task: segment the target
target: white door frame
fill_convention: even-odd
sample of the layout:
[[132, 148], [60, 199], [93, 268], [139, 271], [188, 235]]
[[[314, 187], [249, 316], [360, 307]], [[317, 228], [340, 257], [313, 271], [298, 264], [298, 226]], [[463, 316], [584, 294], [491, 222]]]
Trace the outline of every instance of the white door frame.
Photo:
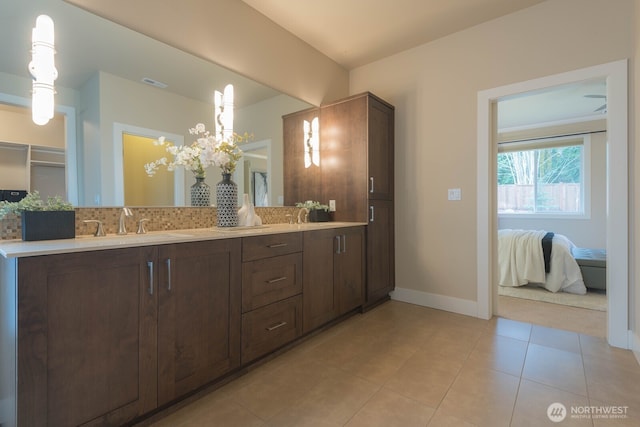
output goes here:
[[505, 96], [596, 78], [606, 78], [608, 111], [607, 116], [607, 213], [606, 217], [607, 243], [607, 339], [610, 345], [630, 349], [629, 313], [628, 218], [628, 113], [627, 108], [628, 86], [627, 59], [613, 62], [482, 91], [478, 93], [477, 202], [477, 297], [478, 317], [488, 319], [492, 317], [498, 290], [493, 284], [497, 269], [497, 251], [496, 247], [497, 221], [495, 158], [497, 149], [492, 142], [492, 134], [495, 130], [495, 101]]

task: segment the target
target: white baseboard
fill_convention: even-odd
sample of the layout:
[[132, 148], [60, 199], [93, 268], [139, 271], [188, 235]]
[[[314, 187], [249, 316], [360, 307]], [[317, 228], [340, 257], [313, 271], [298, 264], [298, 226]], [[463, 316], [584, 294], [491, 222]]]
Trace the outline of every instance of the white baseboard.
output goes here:
[[478, 313], [477, 302], [469, 300], [452, 297], [404, 288], [397, 288], [390, 293], [391, 299], [427, 307], [456, 313], [474, 317], [478, 317]]

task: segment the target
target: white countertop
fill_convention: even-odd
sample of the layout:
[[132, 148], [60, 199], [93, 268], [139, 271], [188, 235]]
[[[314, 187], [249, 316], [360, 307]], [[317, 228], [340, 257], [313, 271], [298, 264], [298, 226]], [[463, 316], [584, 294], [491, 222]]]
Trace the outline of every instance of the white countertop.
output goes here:
[[150, 232], [143, 234], [130, 233], [126, 235], [108, 235], [103, 237], [85, 236], [79, 236], [73, 239], [50, 240], [44, 241], [30, 241], [14, 240], [0, 241], [0, 255], [6, 258], [22, 257], [110, 249], [209, 240], [246, 237], [262, 235], [347, 227], [353, 226], [366, 225], [366, 223], [352, 222], [314, 222], [316, 223], [293, 224], [271, 224], [253, 227], [241, 227], [192, 229]]

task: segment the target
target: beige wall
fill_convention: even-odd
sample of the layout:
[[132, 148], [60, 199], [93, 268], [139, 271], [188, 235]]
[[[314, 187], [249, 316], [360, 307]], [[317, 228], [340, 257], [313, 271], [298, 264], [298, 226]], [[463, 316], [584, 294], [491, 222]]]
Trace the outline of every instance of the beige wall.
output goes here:
[[[369, 90], [391, 102], [396, 108], [396, 281], [398, 287], [446, 297], [476, 301], [476, 122], [478, 91], [621, 59], [633, 57], [633, 0], [602, 1], [598, 0], [565, 0], [546, 2], [359, 68], [351, 72], [350, 93]], [[462, 188], [462, 201], [447, 201], [447, 188]]]

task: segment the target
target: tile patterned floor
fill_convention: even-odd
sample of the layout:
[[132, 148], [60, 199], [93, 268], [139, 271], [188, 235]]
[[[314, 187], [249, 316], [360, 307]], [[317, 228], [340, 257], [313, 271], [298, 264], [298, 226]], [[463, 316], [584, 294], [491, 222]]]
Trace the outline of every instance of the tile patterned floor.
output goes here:
[[[358, 315], [310, 339], [234, 381], [177, 410], [158, 415], [144, 424], [158, 426], [350, 426], [430, 426], [539, 426], [550, 425], [573, 426], [640, 426], [640, 367], [631, 352], [609, 347], [602, 338], [498, 317], [488, 321], [392, 301], [362, 315]], [[564, 405], [569, 414], [561, 423], [553, 423], [546, 414], [549, 406], [556, 402]], [[606, 418], [601, 412], [594, 417], [584, 416], [585, 410], [610, 411], [612, 407], [626, 411], [626, 418]]]

